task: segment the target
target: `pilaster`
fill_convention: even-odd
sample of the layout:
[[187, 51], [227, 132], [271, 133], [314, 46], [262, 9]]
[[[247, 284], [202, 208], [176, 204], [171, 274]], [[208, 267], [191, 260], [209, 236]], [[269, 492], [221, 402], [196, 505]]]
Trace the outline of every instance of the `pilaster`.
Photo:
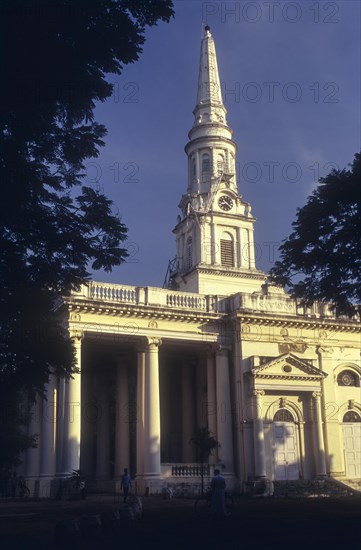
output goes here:
[[265, 460], [264, 426], [263, 421], [262, 402], [262, 398], [265, 394], [264, 390], [254, 389], [251, 393], [253, 400], [254, 411], [253, 414], [253, 425], [254, 447], [255, 476], [257, 478], [261, 478], [266, 477]]
[[315, 449], [316, 475], [320, 477], [325, 477], [327, 474], [326, 468], [325, 451], [324, 439], [323, 430], [322, 420], [321, 403], [321, 392], [312, 392], [313, 403], [314, 433]]

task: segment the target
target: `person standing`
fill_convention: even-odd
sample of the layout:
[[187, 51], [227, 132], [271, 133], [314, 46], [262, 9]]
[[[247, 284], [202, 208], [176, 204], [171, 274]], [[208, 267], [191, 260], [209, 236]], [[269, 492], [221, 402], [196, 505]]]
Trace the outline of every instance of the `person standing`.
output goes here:
[[123, 502], [125, 503], [128, 496], [129, 490], [132, 487], [131, 478], [128, 472], [128, 468], [124, 468], [124, 473], [121, 478], [121, 491], [123, 488]]
[[226, 486], [225, 478], [221, 475], [219, 469], [214, 469], [214, 476], [211, 482], [212, 497], [211, 500], [211, 510], [213, 515], [219, 517], [225, 517], [226, 513], [225, 490]]

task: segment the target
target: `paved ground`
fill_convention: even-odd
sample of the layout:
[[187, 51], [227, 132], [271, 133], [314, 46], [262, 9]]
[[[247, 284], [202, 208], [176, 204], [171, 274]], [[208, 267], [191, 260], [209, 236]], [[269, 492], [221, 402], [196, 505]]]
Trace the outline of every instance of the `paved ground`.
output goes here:
[[119, 535], [105, 535], [89, 541], [79, 540], [65, 545], [57, 543], [54, 537], [55, 524], [59, 519], [76, 518], [82, 515], [99, 513], [104, 510], [120, 506], [119, 499], [109, 496], [91, 496], [85, 501], [40, 501], [34, 502], [0, 501], [0, 545], [2, 550], [39, 549], [59, 550], [64, 547], [68, 550], [138, 548], [190, 550], [194, 548], [225, 550], [233, 549], [252, 550], [288, 549], [303, 550], [343, 548], [360, 548], [361, 542], [360, 517], [360, 499], [355, 497], [332, 499], [271, 499], [265, 500], [241, 499], [236, 503], [233, 515], [219, 524], [209, 519], [200, 519], [194, 515], [194, 501], [182, 499], [163, 500], [159, 497], [143, 497], [143, 519], [131, 527], [124, 527]]

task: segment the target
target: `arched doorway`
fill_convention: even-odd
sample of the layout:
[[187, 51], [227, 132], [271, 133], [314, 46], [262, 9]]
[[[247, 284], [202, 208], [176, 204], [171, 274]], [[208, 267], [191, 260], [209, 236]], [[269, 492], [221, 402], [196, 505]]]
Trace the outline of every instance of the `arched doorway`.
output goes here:
[[299, 462], [298, 443], [296, 425], [293, 416], [289, 410], [282, 408], [277, 411], [273, 419], [273, 442], [274, 474], [274, 479], [279, 481], [288, 480], [295, 480], [299, 479]]
[[343, 417], [343, 434], [344, 450], [346, 473], [347, 478], [361, 478], [361, 417], [358, 412], [351, 410], [345, 413]]

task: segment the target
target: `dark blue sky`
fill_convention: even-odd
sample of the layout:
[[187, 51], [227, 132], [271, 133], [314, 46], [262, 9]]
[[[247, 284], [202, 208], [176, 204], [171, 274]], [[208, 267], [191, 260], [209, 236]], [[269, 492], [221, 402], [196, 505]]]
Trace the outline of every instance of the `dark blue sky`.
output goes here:
[[148, 31], [143, 53], [137, 63], [124, 68], [122, 75], [108, 78], [116, 84], [113, 97], [97, 108], [96, 118], [108, 127], [107, 143], [99, 158], [87, 163], [87, 183], [100, 188], [110, 197], [129, 230], [128, 248], [131, 255], [128, 263], [116, 268], [111, 274], [95, 273], [93, 279], [137, 286], [162, 286], [168, 262], [175, 254], [175, 240], [172, 232], [178, 212], [177, 205], [187, 186], [187, 167], [184, 149], [193, 120], [192, 111], [195, 107], [202, 21], [209, 23], [215, 41], [223, 96], [228, 113], [228, 121], [238, 145], [238, 186], [240, 194], [252, 205], [252, 212], [257, 219], [255, 232], [257, 267], [266, 271], [272, 266], [278, 244], [289, 235], [297, 208], [302, 206], [316, 185], [318, 178], [324, 176], [334, 167], [345, 168], [360, 148], [360, 4], [358, 0], [280, 2], [208, 2], [180, 0], [175, 2], [175, 19]]

